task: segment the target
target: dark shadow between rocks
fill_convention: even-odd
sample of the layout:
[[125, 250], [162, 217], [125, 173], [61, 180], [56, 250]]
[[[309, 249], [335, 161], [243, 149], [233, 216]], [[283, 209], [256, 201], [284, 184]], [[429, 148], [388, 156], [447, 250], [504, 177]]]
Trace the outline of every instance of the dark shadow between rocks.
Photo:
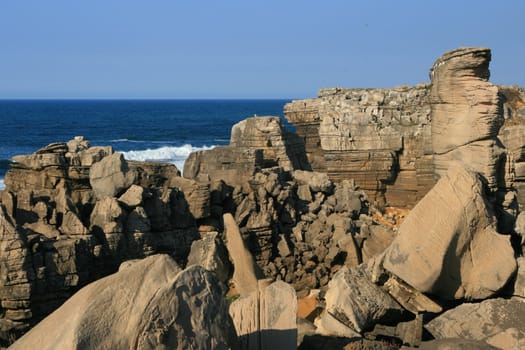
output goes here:
[[274, 350], [283, 349], [291, 349], [296, 348], [297, 338], [297, 329], [278, 330], [270, 329], [251, 333], [240, 336], [238, 338], [241, 349], [270, 349]]

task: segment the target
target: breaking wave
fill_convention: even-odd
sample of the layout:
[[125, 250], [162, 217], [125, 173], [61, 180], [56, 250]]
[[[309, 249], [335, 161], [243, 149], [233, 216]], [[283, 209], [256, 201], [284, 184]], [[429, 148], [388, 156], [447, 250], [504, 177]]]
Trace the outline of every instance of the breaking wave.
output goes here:
[[159, 148], [139, 150], [133, 150], [122, 152], [124, 156], [127, 160], [146, 161], [169, 162], [167, 163], [175, 164], [181, 172], [183, 169], [184, 163], [190, 153], [200, 150], [208, 150], [213, 148], [216, 146], [209, 146], [195, 147], [189, 144], [177, 147], [175, 146], [164, 146]]

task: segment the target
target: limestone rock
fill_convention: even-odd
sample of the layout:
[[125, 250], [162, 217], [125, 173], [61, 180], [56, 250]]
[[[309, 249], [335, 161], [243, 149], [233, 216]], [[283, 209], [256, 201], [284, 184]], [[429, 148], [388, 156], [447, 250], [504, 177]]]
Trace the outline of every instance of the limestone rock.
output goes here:
[[374, 324], [379, 323], [398, 321], [402, 319], [403, 309], [386, 293], [370, 281], [363, 271], [359, 268], [349, 269], [342, 267], [333, 277], [328, 285], [328, 289], [325, 296], [326, 304], [326, 310], [322, 317], [329, 315], [347, 327], [351, 328], [356, 332], [361, 333], [372, 328]]
[[230, 311], [239, 339], [241, 349], [259, 350], [266, 349], [296, 349], [297, 333], [297, 325], [296, 321], [297, 307], [297, 298], [293, 287], [281, 281], [277, 281], [262, 289], [256, 291], [233, 302], [230, 307]]
[[422, 84], [415, 87], [402, 86], [390, 89], [321, 89], [316, 99], [297, 100], [285, 105], [284, 115], [295, 127], [299, 136], [305, 140], [305, 147], [308, 159], [314, 171], [327, 173], [333, 181], [338, 182], [347, 179], [354, 179], [357, 185], [364, 189], [372, 200], [387, 201], [392, 205], [411, 206], [430, 189], [434, 182], [432, 176], [430, 115], [429, 84]]
[[126, 190], [127, 191], [118, 198], [120, 202], [121, 202], [128, 207], [133, 208], [140, 206], [143, 202], [144, 191], [143, 187], [135, 185], [132, 185]]
[[490, 75], [488, 67], [491, 57], [490, 49], [483, 48], [460, 48], [446, 53], [435, 62], [430, 73], [432, 84], [430, 97], [432, 110], [432, 142], [435, 170], [438, 175], [443, 175], [453, 161], [461, 161], [464, 167], [469, 170], [481, 173], [486, 179], [490, 188], [496, 188], [499, 180], [497, 172], [502, 159], [503, 151], [497, 139], [497, 134], [503, 122], [500, 97], [497, 87], [487, 81]]
[[383, 286], [387, 291], [402, 307], [416, 315], [424, 312], [437, 313], [442, 312], [442, 307], [423, 294], [411, 287], [399, 281], [394, 277], [390, 277], [384, 284]]
[[512, 290], [508, 294], [525, 298], [525, 257], [522, 256], [517, 258], [517, 262], [518, 268], [513, 285], [511, 287]]
[[[436, 339], [458, 338], [487, 341], [492, 338], [492, 343], [498, 343], [497, 335], [503, 338], [501, 333], [506, 332], [517, 335], [515, 339], [516, 343], [511, 345], [516, 347], [520, 339], [525, 339], [525, 301], [521, 298], [499, 299], [489, 299], [477, 304], [471, 303], [466, 303], [458, 306], [446, 312], [429, 322], [425, 327]], [[507, 349], [514, 349], [511, 346]]]
[[194, 266], [182, 271], [170, 257], [165, 255], [156, 255], [135, 263], [117, 273], [86, 286], [78, 292], [61, 307], [12, 345], [12, 349], [27, 349], [31, 348], [48, 349], [114, 349], [129, 348], [152, 349], [164, 348], [185, 349], [236, 348], [237, 342], [231, 319], [227, 311], [227, 302], [221, 294], [221, 290], [211, 274], [200, 267]]
[[233, 186], [244, 183], [259, 169], [271, 168], [278, 166], [285, 170], [306, 169], [308, 165], [303, 153], [301, 141], [293, 135], [285, 131], [279, 117], [252, 117], [238, 123], [232, 127], [230, 145], [192, 153], [185, 162], [184, 177], [197, 180], [200, 176], [208, 177], [212, 180], [222, 180], [226, 183]]
[[482, 299], [493, 295], [504, 286], [516, 269], [514, 254], [508, 236], [498, 234], [495, 230], [495, 220], [485, 201], [483, 186], [478, 176], [456, 166], [449, 171], [411, 212], [400, 227], [397, 236], [385, 254], [384, 267], [421, 292], [434, 294], [447, 299]]
[[257, 290], [257, 282], [256, 267], [251, 254], [244, 244], [244, 242], [237, 225], [231, 214], [227, 213], [223, 215], [224, 227], [226, 238], [226, 246], [234, 268], [233, 281], [238, 292], [242, 295], [247, 295]]
[[184, 194], [184, 196], [189, 206], [189, 210], [195, 219], [202, 219], [210, 216], [210, 187], [208, 182], [198, 182], [194, 180], [187, 179], [180, 177], [171, 177], [169, 184], [170, 186], [179, 188]]
[[122, 193], [126, 189], [132, 185], [136, 178], [135, 172], [130, 171], [126, 161], [121, 153], [115, 153], [93, 164], [90, 171], [89, 180], [97, 198], [101, 199], [105, 197], [114, 197]]
[[292, 175], [295, 180], [300, 184], [304, 184], [309, 186], [310, 190], [314, 192], [321, 192], [329, 194], [332, 191], [333, 185], [332, 181], [329, 179], [327, 174], [323, 173], [315, 172], [300, 170], [295, 170]]
[[365, 240], [363, 244], [362, 251], [363, 262], [366, 262], [375, 256], [380, 254], [384, 252], [388, 247], [394, 239], [394, 233], [392, 229], [385, 226], [379, 225], [369, 225], [368, 228], [369, 233]]
[[190, 254], [189, 253], [187, 266], [198, 265], [214, 273], [221, 282], [227, 283], [232, 269], [231, 264], [228, 258], [228, 253], [223, 243], [218, 236], [217, 232], [209, 232], [201, 240], [197, 240], [192, 243]]

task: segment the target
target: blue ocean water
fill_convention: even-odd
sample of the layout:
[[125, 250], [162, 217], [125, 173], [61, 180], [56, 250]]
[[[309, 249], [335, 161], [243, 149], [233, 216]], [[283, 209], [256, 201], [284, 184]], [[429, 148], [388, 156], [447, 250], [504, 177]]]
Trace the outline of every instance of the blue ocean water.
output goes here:
[[282, 117], [284, 104], [290, 100], [0, 100], [0, 118], [2, 125], [0, 129], [0, 186], [3, 186], [3, 178], [14, 155], [32, 153], [50, 143], [67, 141], [78, 135], [82, 135], [94, 145], [110, 145], [117, 151], [122, 151], [127, 159], [163, 161], [175, 164], [181, 170], [185, 160], [191, 151], [229, 144], [231, 126], [241, 120], [254, 115], [273, 115]]

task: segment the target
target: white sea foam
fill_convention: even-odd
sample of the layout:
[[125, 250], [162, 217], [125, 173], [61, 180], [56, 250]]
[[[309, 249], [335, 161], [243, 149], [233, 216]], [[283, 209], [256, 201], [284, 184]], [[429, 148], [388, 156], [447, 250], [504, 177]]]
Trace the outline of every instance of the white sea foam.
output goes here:
[[193, 147], [191, 144], [186, 144], [180, 147], [170, 146], [165, 146], [153, 149], [137, 150], [133, 150], [125, 152], [122, 152], [125, 158], [129, 160], [146, 161], [158, 161], [171, 163], [176, 165], [179, 170], [182, 171], [185, 161], [191, 152], [202, 150], [209, 150], [216, 146]]
[[0, 178], [0, 190], [4, 190], [5, 189], [5, 185], [4, 178]]

